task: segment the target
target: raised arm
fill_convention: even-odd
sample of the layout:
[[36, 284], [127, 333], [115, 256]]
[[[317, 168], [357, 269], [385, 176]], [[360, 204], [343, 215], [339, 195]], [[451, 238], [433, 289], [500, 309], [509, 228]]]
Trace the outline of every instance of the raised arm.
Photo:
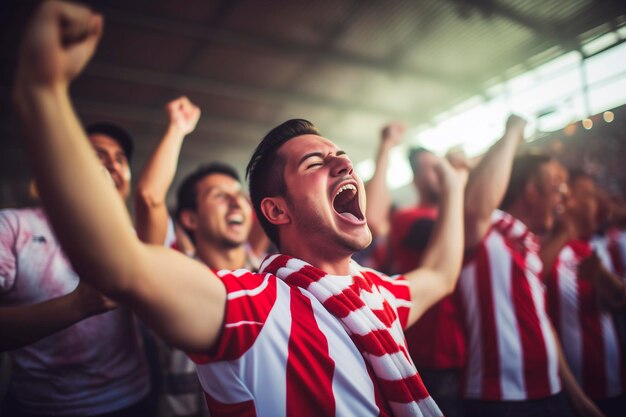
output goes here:
[[524, 128], [526, 124], [525, 120], [517, 116], [513, 115], [508, 118], [504, 136], [494, 144], [470, 173], [465, 193], [465, 248], [471, 248], [480, 242], [490, 227], [492, 213], [499, 205], [505, 194], [510, 178], [514, 156], [519, 144], [523, 141]]
[[11, 307], [0, 307], [0, 330], [3, 336], [0, 340], [0, 352], [19, 348], [28, 345], [66, 328], [75, 323], [92, 316], [114, 309], [117, 305], [111, 300], [96, 291], [81, 281], [75, 290], [66, 295], [34, 304]]
[[166, 196], [176, 173], [178, 159], [184, 138], [194, 130], [200, 117], [200, 109], [191, 102], [188, 98], [183, 96], [168, 103], [166, 109], [169, 119], [169, 125], [164, 135], [145, 166], [137, 183], [135, 197], [135, 225], [139, 238], [146, 243], [163, 244], [167, 235], [168, 213], [166, 202]]
[[423, 257], [422, 265], [417, 269], [405, 274], [409, 282], [411, 293], [412, 305], [407, 327], [411, 325], [431, 306], [453, 291], [460, 273], [463, 253], [463, 203], [464, 187], [467, 180], [467, 171], [453, 169], [447, 161], [442, 160], [438, 168], [439, 179], [441, 185], [440, 214]]
[[30, 160], [46, 211], [57, 235], [76, 272], [94, 287], [115, 300], [134, 308], [144, 321], [171, 344], [187, 350], [206, 350], [214, 345], [223, 321], [226, 296], [224, 286], [205, 266], [171, 250], [142, 244], [136, 237], [128, 214], [119, 196], [99, 171], [99, 164], [72, 107], [68, 92], [69, 82], [79, 74], [95, 50], [102, 30], [102, 17], [81, 6], [47, 0], [40, 5], [25, 32], [19, 55], [14, 90], [14, 104], [22, 126]]
[[383, 128], [381, 132], [381, 138], [376, 157], [374, 175], [365, 186], [366, 187], [367, 203], [366, 216], [368, 220], [368, 225], [374, 237], [381, 236], [385, 236], [389, 231], [390, 226], [389, 221], [389, 214], [391, 207], [391, 198], [386, 181], [389, 161], [389, 154], [391, 149], [395, 146], [400, 143], [406, 127], [401, 122], [393, 122]]

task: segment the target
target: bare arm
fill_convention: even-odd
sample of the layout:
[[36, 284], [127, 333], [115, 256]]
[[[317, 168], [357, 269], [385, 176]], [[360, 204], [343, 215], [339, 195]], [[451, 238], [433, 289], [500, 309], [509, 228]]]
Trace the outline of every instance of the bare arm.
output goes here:
[[463, 198], [464, 188], [467, 177], [467, 171], [455, 171], [446, 161], [442, 161], [439, 168], [442, 193], [440, 203], [440, 214], [425, 252], [421, 266], [404, 275], [409, 280], [412, 302], [412, 306], [407, 326], [411, 325], [431, 306], [453, 291], [460, 273], [463, 253]]
[[67, 295], [30, 305], [10, 307], [0, 307], [0, 329], [3, 335], [0, 341], [0, 352], [19, 348], [33, 343], [52, 334], [64, 329], [77, 322], [97, 314], [105, 312], [115, 308], [116, 304], [81, 281], [76, 289]]
[[390, 226], [389, 221], [389, 214], [391, 207], [391, 198], [386, 181], [389, 159], [389, 151], [400, 142], [405, 130], [405, 126], [397, 121], [384, 127], [381, 133], [381, 141], [377, 153], [375, 171], [373, 176], [366, 185], [367, 204], [366, 213], [368, 224], [374, 237], [381, 236], [385, 236], [389, 231]]
[[517, 147], [523, 139], [524, 129], [526, 122], [521, 118], [512, 114], [507, 121], [504, 136], [494, 145], [490, 149], [471, 172], [466, 189], [465, 200], [465, 247], [471, 248], [478, 244], [490, 227], [492, 213], [499, 205], [506, 191], [509, 182], [513, 161]]
[[72, 107], [68, 94], [69, 83], [85, 66], [97, 45], [102, 27], [102, 18], [86, 8], [72, 4], [49, 1], [41, 4], [25, 32], [20, 51], [14, 93], [14, 103], [21, 122], [30, 159], [46, 211], [57, 235], [76, 272], [95, 288], [114, 299], [135, 309], [143, 320], [167, 341], [178, 347], [189, 350], [204, 350], [210, 348], [216, 340], [223, 321], [226, 295], [224, 286], [205, 266], [171, 250], [142, 244], [136, 237], [128, 214], [119, 196], [99, 171], [99, 164]]
[[168, 103], [166, 108], [169, 118], [169, 125], [164, 135], [145, 166], [139, 179], [135, 195], [135, 220], [137, 233], [140, 239], [146, 243], [163, 244], [167, 233], [168, 213], [166, 203], [166, 196], [176, 173], [178, 159], [184, 138], [194, 130], [200, 117], [200, 109], [189, 101], [188, 97], [181, 97]]

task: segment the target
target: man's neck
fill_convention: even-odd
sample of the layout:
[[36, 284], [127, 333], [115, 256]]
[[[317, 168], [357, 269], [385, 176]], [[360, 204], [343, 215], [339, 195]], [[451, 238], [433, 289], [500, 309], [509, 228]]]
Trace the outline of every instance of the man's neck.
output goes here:
[[351, 258], [351, 254], [330, 254], [326, 251], [321, 251], [315, 248], [303, 247], [290, 247], [289, 244], [281, 247], [280, 252], [286, 255], [294, 257], [304, 261], [317, 268], [322, 270], [327, 273], [333, 275], [350, 275], [349, 268]]
[[196, 249], [196, 257], [212, 269], [216, 270], [220, 270], [224, 269], [229, 270], [233, 270], [245, 268], [247, 258], [244, 244], [233, 248], [216, 245], [212, 242], [208, 242], [198, 239]]

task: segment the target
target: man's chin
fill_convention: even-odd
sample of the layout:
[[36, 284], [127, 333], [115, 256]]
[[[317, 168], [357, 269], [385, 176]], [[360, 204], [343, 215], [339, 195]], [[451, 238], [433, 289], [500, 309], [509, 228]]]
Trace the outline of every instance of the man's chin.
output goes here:
[[348, 239], [346, 239], [346, 246], [349, 247], [351, 251], [356, 252], [366, 249], [371, 244], [372, 240], [372, 236], [368, 227], [365, 231], [356, 236], [352, 236]]
[[228, 249], [235, 249], [242, 246], [246, 243], [246, 239], [225, 238], [223, 239], [222, 240], [222, 246]]

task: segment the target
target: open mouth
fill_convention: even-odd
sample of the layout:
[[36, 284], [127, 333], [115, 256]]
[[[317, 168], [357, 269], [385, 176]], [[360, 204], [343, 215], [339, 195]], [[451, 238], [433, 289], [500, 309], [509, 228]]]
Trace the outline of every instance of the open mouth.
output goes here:
[[226, 218], [226, 221], [229, 226], [232, 225], [242, 225], [244, 222], [244, 218], [242, 214], [235, 213], [235, 214], [228, 215]]
[[357, 188], [354, 184], [345, 184], [337, 191], [334, 197], [332, 205], [336, 212], [341, 216], [353, 223], [360, 223], [364, 221], [364, 216], [361, 211], [359, 203]]

